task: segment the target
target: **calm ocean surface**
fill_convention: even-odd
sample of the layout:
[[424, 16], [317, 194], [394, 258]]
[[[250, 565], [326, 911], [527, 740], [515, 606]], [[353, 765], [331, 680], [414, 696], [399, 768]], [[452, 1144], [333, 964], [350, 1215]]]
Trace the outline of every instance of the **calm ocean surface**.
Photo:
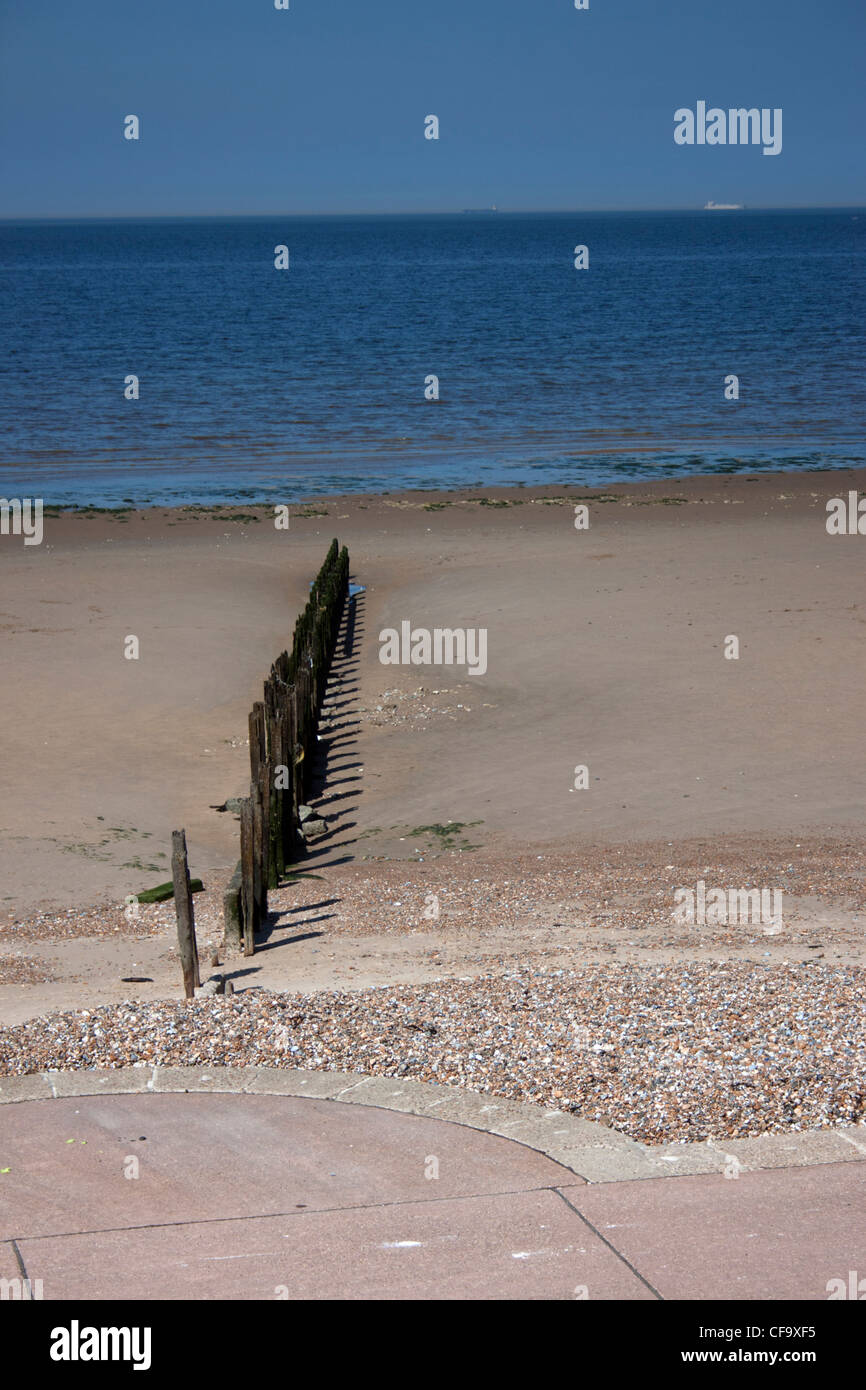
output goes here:
[[[646, 477], [773, 468], [821, 468], [866, 464], [866, 210], [828, 212], [403, 216], [1, 224], [0, 495], [94, 504], [294, 500], [325, 493], [510, 484], [608, 483]], [[740, 400], [724, 400], [724, 377], [734, 372], [740, 379]], [[574, 270], [573, 247], [589, 245], [590, 270]], [[425, 401], [425, 377], [439, 376], [441, 400]], [[124, 378], [140, 377], [140, 400], [124, 400]], [[274, 246], [289, 246], [290, 269], [274, 269]]]

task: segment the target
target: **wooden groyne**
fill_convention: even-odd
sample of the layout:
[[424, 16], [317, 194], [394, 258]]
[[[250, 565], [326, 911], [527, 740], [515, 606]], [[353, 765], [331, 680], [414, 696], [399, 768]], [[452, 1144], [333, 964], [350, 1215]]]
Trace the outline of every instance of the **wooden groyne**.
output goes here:
[[254, 704], [249, 716], [250, 793], [240, 804], [241, 858], [224, 896], [226, 945], [243, 948], [244, 954], [253, 955], [255, 934], [267, 920], [268, 889], [277, 887], [289, 864], [299, 859], [303, 846], [299, 810], [311, 790], [318, 726], [329, 673], [349, 588], [349, 555], [334, 538], [311, 589], [308, 602], [296, 621], [291, 652], [281, 652], [264, 684], [263, 700]]

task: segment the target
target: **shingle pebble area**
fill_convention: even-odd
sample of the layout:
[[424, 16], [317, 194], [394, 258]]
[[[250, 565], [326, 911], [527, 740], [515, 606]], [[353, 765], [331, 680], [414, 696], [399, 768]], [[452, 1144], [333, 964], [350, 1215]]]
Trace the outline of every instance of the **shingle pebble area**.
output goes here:
[[[860, 944], [863, 940], [863, 921], [815, 925], [819, 902], [828, 908], [844, 904], [853, 916], [866, 910], [865, 845], [859, 839], [845, 844], [817, 839], [802, 844], [783, 839], [762, 841], [731, 836], [727, 844], [677, 846], [674, 863], [668, 862], [673, 847], [655, 844], [620, 847], [613, 851], [529, 852], [499, 856], [482, 853], [432, 853], [416, 830], [397, 827], [406, 844], [424, 855], [424, 861], [357, 862], [322, 872], [337, 899], [329, 908], [328, 935], [401, 934], [430, 929], [430, 893], [436, 894], [439, 929], [497, 929], [546, 921], [564, 929], [561, 939], [567, 943], [572, 925], [598, 929], [613, 940], [620, 934], [645, 933], [647, 943], [677, 949], [700, 944], [742, 946], [762, 939], [761, 928], [677, 926], [672, 919], [676, 888], [704, 879], [708, 885], [744, 888], [778, 888], [783, 891], [784, 943]], [[273, 894], [272, 905], [277, 913], [326, 896], [316, 879]], [[484, 832], [473, 828], [465, 833], [475, 840]]]
[[494, 976], [347, 992], [330, 990], [307, 995], [252, 991], [185, 1002], [128, 1003], [45, 1016], [0, 1032], [0, 1074], [138, 1065], [284, 1066], [409, 1077], [558, 1108], [607, 1125], [647, 1144], [729, 1138], [861, 1123], [866, 1115], [866, 969], [811, 962], [783, 964], [689, 962], [667, 967], [601, 964], [578, 970], [518, 970]]
[[[675, 864], [666, 862], [673, 846], [640, 844], [610, 851], [525, 853], [502, 856], [429, 851], [417, 829], [394, 827], [424, 860], [410, 858], [371, 865], [359, 861], [322, 869], [314, 858], [297, 867], [314, 875], [269, 894], [273, 914], [293, 913], [329, 897], [328, 935], [402, 934], [431, 929], [430, 893], [438, 898], [437, 928], [490, 930], [547, 920], [560, 927], [597, 927], [613, 937], [619, 932], [652, 932], [652, 944], [678, 948], [700, 944], [743, 946], [761, 939], [763, 933], [743, 927], [678, 927], [672, 921], [675, 888], [704, 878], [709, 885], [784, 889], [784, 942], [863, 943], [863, 923], [813, 925], [812, 914], [804, 921], [802, 901], [808, 898], [866, 913], [866, 842], [813, 839], [803, 843], [730, 836], [727, 843], [678, 845]], [[171, 901], [128, 909], [116, 904], [0, 916], [0, 951], [30, 942], [89, 937], [144, 938], [174, 931], [175, 909]], [[222, 895], [235, 865], [207, 875], [207, 891], [194, 896], [198, 941], [219, 941], [223, 931]]]
[[[154, 908], [141, 906], [136, 915], [126, 909], [124, 904], [102, 904], [88, 907], [36, 912], [19, 919], [11, 912], [6, 921], [0, 920], [0, 940], [4, 945], [11, 942], [118, 936], [137, 938], [159, 935], [164, 921], [168, 919], [168, 913]], [[170, 906], [173, 915], [173, 902]]]
[[34, 959], [20, 952], [9, 954], [0, 953], [0, 982], [7, 984], [31, 985], [54, 981], [57, 977], [45, 962]]

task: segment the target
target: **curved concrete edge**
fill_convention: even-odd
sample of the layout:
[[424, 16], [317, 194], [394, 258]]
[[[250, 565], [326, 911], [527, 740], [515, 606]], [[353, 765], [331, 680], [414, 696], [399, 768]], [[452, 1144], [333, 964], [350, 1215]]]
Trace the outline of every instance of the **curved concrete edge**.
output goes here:
[[211, 1067], [203, 1066], [156, 1066], [128, 1067], [111, 1070], [55, 1071], [19, 1076], [0, 1076], [0, 1104], [108, 1094], [163, 1093], [230, 1093], [284, 1095], [363, 1105], [448, 1121], [512, 1140], [541, 1153], [591, 1183], [716, 1173], [735, 1178], [742, 1171], [847, 1162], [866, 1158], [866, 1125], [702, 1143], [674, 1143], [659, 1147], [644, 1145], [603, 1125], [529, 1103], [499, 1098], [443, 1085], [364, 1074], [263, 1067]]

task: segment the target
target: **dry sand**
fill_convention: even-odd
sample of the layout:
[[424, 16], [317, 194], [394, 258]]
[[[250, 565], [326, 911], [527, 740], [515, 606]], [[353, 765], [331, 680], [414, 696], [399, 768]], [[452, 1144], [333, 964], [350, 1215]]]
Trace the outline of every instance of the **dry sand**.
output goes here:
[[[354, 579], [363, 584], [354, 654], [339, 661], [322, 808], [333, 817], [333, 833], [313, 857], [322, 902], [337, 897], [338, 912], [308, 908], [310, 887], [283, 890], [274, 942], [288, 945], [317, 914], [324, 936], [256, 956], [254, 983], [301, 988], [468, 974], [541, 951], [587, 960], [600, 950], [750, 952], [764, 960], [825, 945], [847, 962], [862, 959], [858, 885], [866, 763], [860, 702], [866, 613], [862, 537], [830, 537], [825, 528], [825, 500], [866, 486], [863, 474], [739, 475], [594, 490], [553, 488], [332, 499], [293, 510], [289, 532], [275, 531], [269, 512], [164, 512], [47, 518], [42, 547], [0, 538], [4, 794], [0, 822], [0, 1017], [12, 1022], [48, 1007], [173, 992], [170, 911], [157, 909], [132, 926], [116, 911], [94, 919], [109, 938], [59, 934], [53, 918], [95, 904], [112, 904], [169, 876], [170, 831], [186, 826], [193, 870], [212, 890], [199, 910], [204, 939], [219, 932], [219, 894], [238, 853], [238, 822], [208, 807], [247, 790], [246, 719], [271, 661], [290, 641], [293, 622], [332, 534], [349, 546]], [[708, 881], [775, 884], [801, 857], [825, 872], [820, 892], [804, 880], [795, 896], [805, 939], [675, 941], [651, 912], [653, 896], [709, 865]], [[380, 665], [378, 632], [408, 619], [416, 627], [487, 628], [488, 673]], [[381, 898], [404, 885], [419, 912], [433, 867], [443, 894], [473, 894], [472, 879], [486, 883], [486, 910], [463, 930], [408, 918], [401, 928]], [[612, 942], [596, 909], [625, 877], [636, 917], [643, 912], [656, 935], [636, 945], [632, 918], [611, 924], [628, 934]], [[566, 931], [570, 874], [593, 872], [610, 867], [592, 902], [578, 896]], [[522, 883], [522, 903], [506, 913], [504, 883]], [[575, 530], [573, 506], [588, 500], [590, 529]], [[140, 660], [123, 659], [127, 634], [140, 638]], [[727, 635], [740, 638], [739, 661], [722, 655]], [[589, 767], [589, 789], [573, 788], [577, 764]], [[148, 975], [153, 985], [123, 984], [123, 975]], [[644, 855], [625, 871], [615, 853]], [[40, 911], [53, 919], [46, 932], [33, 920]]]

